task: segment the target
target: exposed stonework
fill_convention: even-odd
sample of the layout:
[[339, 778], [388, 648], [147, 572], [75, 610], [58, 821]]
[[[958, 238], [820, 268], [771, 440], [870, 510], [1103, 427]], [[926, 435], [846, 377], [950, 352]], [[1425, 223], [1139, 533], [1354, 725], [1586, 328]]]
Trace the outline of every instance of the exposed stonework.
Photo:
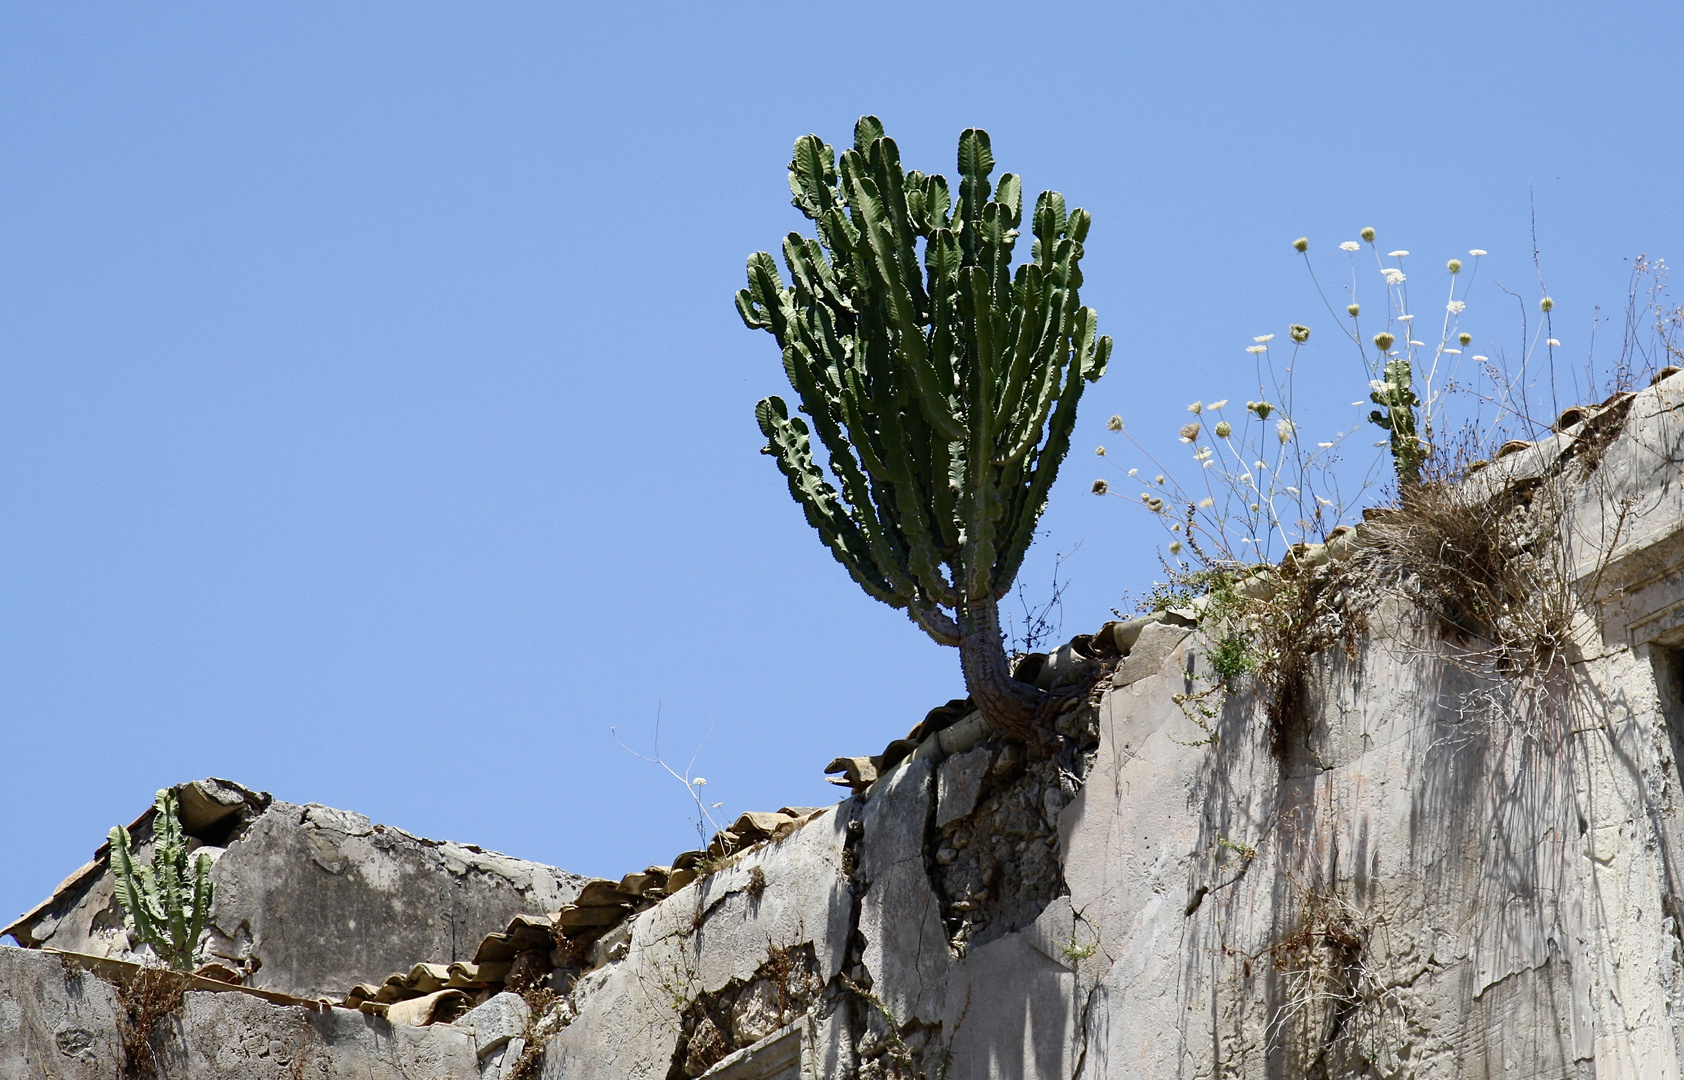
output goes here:
[[[342, 995], [353, 984], [412, 966], [419, 959], [446, 963], [471, 960], [483, 937], [520, 912], [549, 913], [575, 897], [586, 879], [557, 869], [460, 844], [425, 840], [346, 811], [283, 802], [221, 780], [182, 785], [183, 823], [197, 850], [213, 855], [216, 891], [203, 952], [244, 974], [246, 983], [305, 998]], [[51, 899], [4, 930], [24, 945], [128, 959], [144, 958], [133, 949], [114, 895], [114, 883], [103, 846], [92, 861], [64, 882]], [[151, 858], [151, 810], [132, 827], [140, 859]]]
[[[945, 706], [879, 756], [838, 759], [851, 798], [825, 811], [746, 816], [712, 849], [608, 883], [490, 938], [520, 956], [559, 932], [559, 943], [522, 1003], [480, 980], [478, 1011], [412, 1028], [348, 1008], [306, 1009], [228, 993], [190, 992], [169, 1046], [186, 1078], [276, 1074], [297, 1059], [285, 1039], [308, 1028], [320, 1075], [766, 1080], [980, 1076], [1200, 1078], [1372, 1077], [1680, 1078], [1684, 971], [1684, 376], [1564, 418], [1557, 436], [1511, 448], [1466, 485], [1485, 498], [1556, 483], [1576, 614], [1563, 662], [1540, 683], [1544, 713], [1525, 715], [1516, 675], [1471, 661], [1476, 644], [1448, 633], [1409, 575], [1384, 579], [1353, 536], [1293, 556], [1315, 584], [1314, 641], [1338, 641], [1307, 656], [1287, 710], [1247, 683], [1225, 690], [1210, 665], [1215, 635], [1194, 625], [1196, 609], [1111, 625], [1019, 671], [1024, 678], [1102, 677], [1093, 701], [1059, 721], [1059, 744], [1040, 758], [991, 739], [962, 701]], [[0, 1079], [52, 1060], [58, 1076], [113, 1075], [112, 988], [38, 952], [0, 949]], [[454, 976], [439, 963], [409, 972], [394, 1004]]]

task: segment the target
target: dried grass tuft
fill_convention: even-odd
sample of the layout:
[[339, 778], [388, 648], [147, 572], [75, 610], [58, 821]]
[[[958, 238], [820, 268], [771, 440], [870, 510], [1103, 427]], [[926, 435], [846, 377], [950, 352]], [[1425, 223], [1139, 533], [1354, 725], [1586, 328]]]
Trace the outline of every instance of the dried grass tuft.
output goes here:
[[181, 1009], [189, 980], [185, 974], [161, 968], [143, 967], [118, 985], [118, 997], [121, 1008], [118, 1018], [118, 1027], [124, 1055], [124, 1076], [136, 1080], [149, 1080], [160, 1075], [158, 1026]]

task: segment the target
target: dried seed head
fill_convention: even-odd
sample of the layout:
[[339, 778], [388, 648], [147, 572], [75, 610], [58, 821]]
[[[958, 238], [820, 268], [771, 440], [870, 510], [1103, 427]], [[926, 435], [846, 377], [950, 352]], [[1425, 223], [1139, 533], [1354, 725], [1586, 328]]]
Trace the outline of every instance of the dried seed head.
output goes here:
[[1372, 243], [1375, 237], [1375, 230], [1371, 227], [1366, 227], [1361, 230], [1359, 234], [1364, 241]]
[[1198, 436], [1201, 430], [1201, 425], [1196, 422], [1192, 422], [1181, 427], [1179, 431], [1180, 438], [1185, 442], [1190, 443], [1194, 441]]
[[1395, 336], [1388, 332], [1382, 332], [1375, 335], [1373, 340], [1376, 346], [1383, 351], [1389, 350], [1395, 342]]
[[1102, 445], [1096, 447], [1095, 451], [1096, 455], [1102, 457], [1106, 455], [1106, 448]]
[[1459, 259], [1451, 258], [1447, 264], [1447, 268], [1451, 274], [1458, 274], [1463, 265]]
[[1309, 245], [1307, 237], [1301, 237], [1293, 242], [1293, 248], [1300, 253], [1306, 252]]
[[1100, 495], [1106, 495], [1109, 491], [1109, 486], [1107, 481], [1103, 479], [1097, 479], [1093, 482], [1091, 490], [1093, 494]]
[[1463, 332], [1458, 335], [1458, 340], [1461, 345], [1465, 347], [1471, 344], [1472, 337], [1471, 333]]
[[1122, 431], [1124, 426], [1122, 417], [1119, 415], [1113, 415], [1109, 420], [1107, 424], [1107, 429], [1114, 432], [1118, 432]]
[[1289, 332], [1293, 341], [1300, 344], [1305, 343], [1310, 335], [1309, 327], [1298, 324], [1294, 324], [1289, 327]]
[[1172, 555], [1178, 555], [1184, 547], [1180, 541], [1172, 541], [1167, 548]]
[[1214, 426], [1214, 432], [1218, 438], [1226, 438], [1230, 436], [1232, 432], [1231, 425], [1225, 420], [1221, 420]]
[[1540, 300], [1540, 309], [1545, 312], [1550, 311], [1553, 307], [1553, 301], [1550, 297], [1546, 296]]
[[1360, 306], [1355, 303], [1351, 303], [1346, 309], [1349, 315], [1354, 318], [1360, 314]]

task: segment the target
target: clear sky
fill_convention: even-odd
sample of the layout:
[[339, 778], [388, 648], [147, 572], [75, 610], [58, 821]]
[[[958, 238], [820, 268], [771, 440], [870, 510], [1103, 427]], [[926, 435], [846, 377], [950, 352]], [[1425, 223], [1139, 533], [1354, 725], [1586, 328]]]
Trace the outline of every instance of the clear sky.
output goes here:
[[[4, 4], [0, 16], [0, 918], [36, 902], [164, 784], [206, 775], [362, 812], [389, 824], [614, 878], [695, 845], [680, 786], [615, 745], [609, 727], [646, 751], [660, 710], [664, 753], [695, 766], [727, 813], [832, 800], [821, 770], [833, 755], [873, 753], [962, 688], [956, 656], [856, 589], [813, 536], [760, 445], [752, 404], [785, 386], [771, 339], [743, 328], [731, 306], [746, 256], [800, 225], [784, 180], [791, 142], [808, 131], [845, 144], [860, 113], [881, 115], [908, 165], [951, 174], [958, 131], [985, 126], [1001, 165], [1093, 212], [1084, 296], [1118, 344], [1110, 373], [1086, 397], [1073, 451], [1024, 577], [1044, 595], [1055, 552], [1068, 552], [1063, 634], [1093, 630], [1157, 572], [1158, 531], [1128, 505], [1087, 494], [1111, 412], [1167, 447], [1190, 399], [1246, 396], [1250, 338], [1299, 321], [1332, 332], [1289, 242], [1307, 234], [1325, 262], [1365, 224], [1434, 267], [1474, 246], [1489, 250], [1484, 281], [1532, 289], [1530, 204], [1565, 355], [1584, 361], [1595, 307], [1622, 308], [1631, 256], [1684, 256], [1679, 207], [1682, 10], [1677, 4], [870, 5]], [[1348, 424], [1362, 380], [1333, 358], [1304, 374], [1328, 425]], [[1495, 338], [1514, 323], [1494, 290], [1470, 298], [1469, 321]]]

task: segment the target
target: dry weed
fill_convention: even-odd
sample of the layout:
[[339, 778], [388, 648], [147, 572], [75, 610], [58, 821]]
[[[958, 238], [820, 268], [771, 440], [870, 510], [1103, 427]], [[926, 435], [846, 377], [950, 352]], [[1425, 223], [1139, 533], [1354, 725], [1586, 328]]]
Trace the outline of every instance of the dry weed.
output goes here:
[[189, 979], [180, 973], [160, 968], [143, 967], [118, 985], [119, 1012], [118, 1027], [124, 1055], [123, 1075], [134, 1080], [147, 1080], [160, 1075], [158, 1026], [181, 1008]]

